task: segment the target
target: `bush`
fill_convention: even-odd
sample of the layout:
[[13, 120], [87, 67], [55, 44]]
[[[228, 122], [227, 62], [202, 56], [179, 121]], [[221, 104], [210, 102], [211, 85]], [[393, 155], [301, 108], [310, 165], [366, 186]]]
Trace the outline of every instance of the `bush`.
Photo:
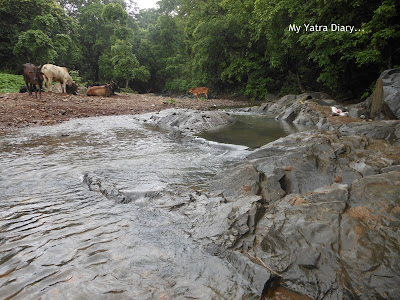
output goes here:
[[0, 93], [10, 93], [19, 92], [20, 88], [23, 86], [25, 86], [25, 82], [22, 75], [17, 75], [4, 73], [0, 73]]

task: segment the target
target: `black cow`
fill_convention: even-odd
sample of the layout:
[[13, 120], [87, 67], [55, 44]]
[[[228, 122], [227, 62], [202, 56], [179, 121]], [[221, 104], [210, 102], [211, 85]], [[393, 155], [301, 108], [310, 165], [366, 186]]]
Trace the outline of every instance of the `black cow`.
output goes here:
[[112, 80], [110, 84], [110, 89], [111, 95], [115, 95], [115, 92], [120, 92], [120, 89], [118, 85]]
[[[37, 91], [39, 90], [40, 100], [41, 98], [41, 92], [43, 84], [44, 78], [43, 79], [43, 74], [41, 71], [41, 66], [38, 67], [32, 64], [28, 63], [22, 65], [23, 71], [23, 75], [30, 97], [33, 93], [31, 92], [35, 91], [35, 95], [37, 100]], [[39, 89], [37, 89], [35, 85], [39, 85]]]
[[78, 85], [74, 82], [70, 85], [66, 84], [66, 93], [76, 95], [78, 94]]

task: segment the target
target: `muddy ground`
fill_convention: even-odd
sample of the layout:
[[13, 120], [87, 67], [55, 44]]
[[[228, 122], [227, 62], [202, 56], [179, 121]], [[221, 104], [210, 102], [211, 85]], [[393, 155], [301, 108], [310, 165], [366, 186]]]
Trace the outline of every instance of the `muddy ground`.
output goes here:
[[245, 106], [249, 104], [247, 102], [222, 99], [195, 100], [197, 98], [181, 97], [165, 97], [152, 94], [120, 94], [109, 97], [91, 97], [79, 95], [58, 94], [49, 92], [44, 92], [41, 99], [36, 99], [34, 95], [30, 96], [26, 93], [14, 93], [0, 94], [0, 133], [9, 132], [21, 127], [44, 125], [52, 125], [75, 118], [109, 115], [137, 114], [158, 111], [169, 108], [188, 108], [206, 110], [218, 107]]

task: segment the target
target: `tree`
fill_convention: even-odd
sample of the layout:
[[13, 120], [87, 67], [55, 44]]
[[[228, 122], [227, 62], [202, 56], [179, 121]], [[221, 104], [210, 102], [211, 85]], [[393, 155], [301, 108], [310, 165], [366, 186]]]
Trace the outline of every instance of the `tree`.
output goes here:
[[122, 40], [117, 40], [116, 44], [111, 47], [111, 52], [113, 56], [111, 60], [114, 66], [114, 76], [118, 79], [125, 79], [125, 88], [128, 89], [129, 87], [129, 80], [136, 79], [143, 81], [147, 81], [150, 76], [149, 71], [144, 67], [139, 65], [139, 63], [136, 57], [132, 51], [132, 46], [129, 42]]

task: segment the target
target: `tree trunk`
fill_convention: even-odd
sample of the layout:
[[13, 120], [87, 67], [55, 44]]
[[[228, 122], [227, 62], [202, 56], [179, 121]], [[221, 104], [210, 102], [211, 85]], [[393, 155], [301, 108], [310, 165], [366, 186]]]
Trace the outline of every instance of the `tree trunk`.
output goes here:
[[125, 89], [128, 90], [128, 86], [129, 80], [130, 79], [126, 78], [126, 82]]
[[299, 72], [296, 72], [298, 86], [301, 92], [301, 93], [305, 93], [306, 92], [303, 86], [302, 85]]

